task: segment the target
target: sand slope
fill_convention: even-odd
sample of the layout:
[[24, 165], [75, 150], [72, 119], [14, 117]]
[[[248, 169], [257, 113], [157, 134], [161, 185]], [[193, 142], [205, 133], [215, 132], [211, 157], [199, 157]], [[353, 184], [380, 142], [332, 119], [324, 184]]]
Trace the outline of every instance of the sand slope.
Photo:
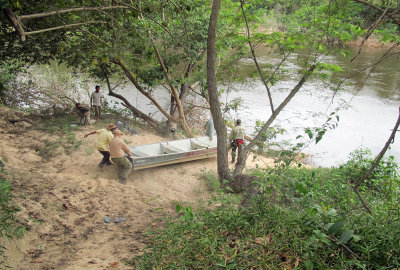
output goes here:
[[[175, 215], [175, 206], [177, 202], [194, 203], [199, 200], [207, 200], [210, 195], [207, 191], [205, 183], [201, 180], [202, 170], [216, 170], [216, 159], [203, 160], [131, 172], [127, 185], [121, 185], [116, 179], [116, 172], [113, 166], [102, 169], [96, 168], [102, 156], [92, 147], [96, 135], [83, 139], [83, 135], [93, 129], [89, 127], [84, 130], [76, 131], [76, 137], [83, 140], [79, 149], [66, 155], [60, 147], [59, 153], [47, 160], [38, 155], [37, 148], [43, 146], [45, 140], [57, 140], [57, 135], [46, 134], [35, 129], [35, 124], [20, 121], [12, 124], [4, 119], [15, 114], [7, 108], [0, 106], [0, 132], [2, 139], [0, 143], [0, 159], [5, 162], [8, 177], [14, 188], [15, 201], [21, 209], [17, 216], [18, 222], [29, 228], [22, 239], [9, 241], [2, 240], [8, 248], [6, 260], [7, 265], [15, 269], [133, 269], [124, 263], [135, 255], [140, 254], [148, 242], [146, 231], [162, 226], [166, 216]], [[144, 144], [167, 140], [166, 139], [141, 130], [139, 135], [127, 135], [123, 137], [132, 144]], [[113, 220], [118, 217], [123, 217], [127, 220], [119, 223], [105, 223], [103, 217], [107, 215]], [[250, 166], [266, 165], [266, 160], [250, 162]]]

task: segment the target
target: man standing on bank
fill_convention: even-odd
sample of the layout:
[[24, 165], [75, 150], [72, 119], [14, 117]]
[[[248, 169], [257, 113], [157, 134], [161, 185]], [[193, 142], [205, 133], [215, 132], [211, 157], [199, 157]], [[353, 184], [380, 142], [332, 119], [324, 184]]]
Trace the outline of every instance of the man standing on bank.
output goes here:
[[109, 144], [113, 138], [113, 133], [117, 128], [115, 124], [111, 123], [106, 126], [108, 127], [98, 130], [96, 130], [84, 135], [84, 139], [91, 135], [96, 134], [98, 135], [95, 142], [95, 148], [103, 155], [103, 159], [102, 160], [97, 167], [102, 168], [106, 165], [108, 166], [111, 165], [110, 158]]
[[237, 119], [235, 123], [235, 127], [233, 128], [229, 138], [230, 142], [231, 140], [232, 154], [232, 163], [236, 162], [235, 161], [236, 155], [236, 149], [238, 149], [238, 155], [240, 155], [242, 148], [242, 144], [244, 144], [244, 140], [245, 134], [244, 128], [241, 125], [241, 120], [239, 119]]
[[128, 177], [129, 174], [132, 169], [132, 164], [125, 155], [132, 156], [128, 147], [122, 139], [122, 133], [119, 129], [114, 132], [114, 137], [110, 143], [110, 147], [111, 161], [115, 164], [117, 165], [118, 177], [121, 184], [126, 184]]
[[100, 86], [96, 85], [95, 90], [91, 95], [90, 101], [91, 107], [92, 108], [94, 108], [95, 112], [95, 117], [96, 123], [98, 119], [99, 119], [101, 111], [102, 103], [102, 97], [100, 91]]

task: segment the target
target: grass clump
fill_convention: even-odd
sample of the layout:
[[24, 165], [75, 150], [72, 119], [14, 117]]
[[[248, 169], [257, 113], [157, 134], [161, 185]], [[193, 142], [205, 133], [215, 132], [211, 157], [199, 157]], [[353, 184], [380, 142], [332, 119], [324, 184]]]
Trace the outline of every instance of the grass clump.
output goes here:
[[38, 128], [40, 130], [50, 134], [54, 134], [59, 136], [56, 140], [44, 139], [41, 146], [36, 149], [36, 151], [43, 159], [48, 159], [57, 155], [61, 153], [60, 148], [67, 154], [68, 154], [75, 150], [79, 149], [82, 143], [82, 140], [77, 139], [75, 133], [78, 127], [76, 125], [77, 116], [66, 115], [68, 116], [59, 116], [46, 119], [43, 119], [41, 123]]
[[[24, 231], [23, 228], [16, 225], [15, 214], [20, 210], [12, 202], [11, 185], [6, 179], [6, 172], [4, 167], [4, 163], [0, 159], [0, 238], [5, 238], [20, 237]], [[4, 247], [0, 245], [0, 258], [4, 254]], [[0, 264], [1, 266], [4, 262], [0, 259]]]
[[165, 228], [151, 233], [152, 242], [143, 255], [134, 257], [130, 263], [138, 269], [208, 269], [394, 269], [400, 268], [400, 185], [397, 165], [392, 157], [382, 161], [373, 173], [361, 187], [360, 193], [372, 211], [372, 215], [367, 213], [353, 189], [353, 183], [362, 172], [368, 168], [372, 160], [368, 151], [358, 151], [352, 154], [348, 162], [337, 168], [319, 168], [315, 169], [299, 168], [276, 168], [258, 169], [254, 173], [262, 179], [258, 184], [258, 194], [247, 208], [240, 207], [235, 200], [226, 200], [226, 196], [216, 196], [209, 205], [193, 209], [189, 207], [177, 207], [179, 218], [169, 220]]

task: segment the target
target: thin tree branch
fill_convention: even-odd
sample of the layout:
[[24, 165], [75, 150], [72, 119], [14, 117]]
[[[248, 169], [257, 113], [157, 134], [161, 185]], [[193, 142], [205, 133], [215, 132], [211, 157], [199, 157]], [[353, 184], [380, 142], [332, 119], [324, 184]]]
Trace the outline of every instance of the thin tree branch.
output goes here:
[[383, 157], [390, 145], [394, 140], [396, 132], [398, 131], [398, 128], [400, 124], [400, 107], [399, 110], [399, 115], [395, 125], [389, 138], [381, 151], [376, 157], [374, 161], [368, 171], [365, 172], [356, 182], [353, 188], [354, 192], [356, 193], [367, 212], [372, 215], [372, 211], [371, 210], [359, 192], [358, 188], [372, 173], [379, 163]]
[[108, 22], [98, 21], [88, 21], [90, 22], [80, 23], [72, 24], [60, 26], [50, 28], [34, 31], [29, 32], [25, 32], [25, 35], [31, 35], [45, 32], [52, 31], [56, 30], [69, 28], [78, 26], [83, 25], [95, 23], [102, 23], [104, 24]]
[[353, 62], [356, 57], [358, 57], [361, 52], [362, 49], [365, 42], [370, 36], [379, 24], [383, 21], [388, 10], [389, 6], [387, 6], [385, 10], [383, 12], [381, 16], [370, 26], [361, 43], [357, 54], [351, 59], [351, 62]]
[[[352, 1], [357, 2], [371, 7], [381, 12], [383, 12], [386, 10], [382, 8], [378, 6], [377, 6], [372, 3], [362, 0], [354, 0]], [[398, 10], [395, 10], [390, 14], [388, 16], [395, 24], [400, 25], [400, 20], [394, 17], [395, 14], [400, 11], [400, 9], [396, 9]]]
[[98, 40], [99, 41], [106, 45], [107, 47], [111, 47], [111, 45], [107, 42], [102, 39], [96, 35], [85, 29], [81, 28], [80, 30], [92, 36]]
[[360, 194], [358, 189], [355, 187], [353, 187], [353, 189], [356, 194], [360, 200], [362, 204], [369, 214], [372, 215], [372, 212], [368, 205], [365, 201], [361, 194]]
[[388, 139], [384, 146], [380, 152], [376, 157], [374, 161], [368, 171], [365, 172], [356, 182], [354, 188], [357, 189], [364, 182], [366, 178], [370, 176], [381, 160], [395, 137], [395, 135], [399, 127], [400, 123], [400, 107], [399, 109], [399, 115], [391, 134]]
[[87, 11], [97, 11], [113, 9], [128, 9], [128, 7], [124, 6], [104, 6], [102, 7], [86, 7], [72, 8], [45, 12], [33, 14], [26, 15], [22, 15], [18, 16], [20, 20], [37, 18], [49, 16], [62, 14], [70, 12]]
[[[143, 13], [143, 17], [144, 16], [151, 21], [156, 24], [160, 27], [165, 31], [166, 31], [171, 38], [178, 43], [179, 46], [184, 49], [187, 54], [188, 52], [188, 48], [177, 39], [171, 32], [168, 28], [160, 23], [155, 19], [148, 14], [147, 13]], [[117, 3], [121, 5], [125, 5], [128, 8], [135, 10], [139, 12], [143, 12], [138, 8], [137, 8], [132, 5], [128, 5], [115, 1]]]
[[248, 42], [251, 52], [253, 60], [254, 61], [258, 72], [263, 83], [267, 90], [269, 102], [271, 107], [271, 112], [274, 113], [274, 107], [271, 92], [269, 87], [263, 75], [257, 59], [256, 57], [254, 48], [252, 43], [251, 40], [250, 28], [249, 27], [247, 18], [246, 13], [244, 9], [244, 1], [242, 0], [240, 1], [242, 13], [245, 21], [246, 26], [246, 30], [248, 41]]
[[[165, 65], [157, 46], [154, 40], [153, 40], [151, 31], [148, 28], [149, 37], [153, 45], [154, 50], [157, 56], [157, 58], [162, 69], [163, 70], [169, 86], [171, 90], [173, 96], [175, 100], [176, 106], [178, 107], [179, 117], [181, 124], [183, 128], [188, 134], [191, 138], [193, 135], [191, 131], [191, 130], [186, 121], [182, 103], [181, 102], [180, 98], [179, 93], [173, 84], [172, 81], [170, 74], [168, 70]], [[143, 13], [140, 7], [140, 12], [141, 18], [143, 21]]]
[[123, 70], [125, 74], [128, 78], [135, 86], [140, 93], [141, 93], [151, 101], [160, 111], [160, 112], [168, 118], [168, 120], [176, 123], [177, 120], [173, 117], [156, 101], [154, 97], [144, 90], [137, 81], [132, 74], [120, 60], [113, 58], [112, 57], [109, 61], [117, 65]]
[[126, 98], [121, 95], [118, 94], [113, 91], [108, 77], [107, 73], [105, 73], [106, 80], [109, 92], [108, 95], [115, 97], [123, 101], [122, 105], [127, 108], [131, 110], [134, 114], [135, 115], [144, 120], [148, 123], [159, 132], [161, 133], [162, 132], [162, 128], [160, 126], [158, 122], [151, 117], [142, 112], [132, 105]]
[[268, 131], [267, 130], [275, 119], [302, 87], [310, 75], [312, 74], [316, 67], [316, 64], [312, 64], [307, 71], [296, 85], [290, 92], [287, 96], [275, 110], [261, 129], [253, 139], [247, 146], [243, 148], [241, 155], [238, 156], [238, 161], [234, 171], [234, 175], [239, 175], [243, 171], [248, 154], [250, 151], [261, 138], [264, 132]]

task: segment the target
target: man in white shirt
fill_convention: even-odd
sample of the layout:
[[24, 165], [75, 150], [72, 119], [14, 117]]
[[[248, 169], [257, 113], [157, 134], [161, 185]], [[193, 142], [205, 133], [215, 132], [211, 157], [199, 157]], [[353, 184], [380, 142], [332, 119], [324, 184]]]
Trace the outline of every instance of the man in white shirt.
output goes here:
[[101, 110], [102, 104], [102, 97], [100, 91], [100, 86], [96, 85], [95, 90], [91, 95], [90, 101], [91, 107], [92, 109], [94, 106], [95, 113], [95, 117], [96, 123], [99, 118]]

